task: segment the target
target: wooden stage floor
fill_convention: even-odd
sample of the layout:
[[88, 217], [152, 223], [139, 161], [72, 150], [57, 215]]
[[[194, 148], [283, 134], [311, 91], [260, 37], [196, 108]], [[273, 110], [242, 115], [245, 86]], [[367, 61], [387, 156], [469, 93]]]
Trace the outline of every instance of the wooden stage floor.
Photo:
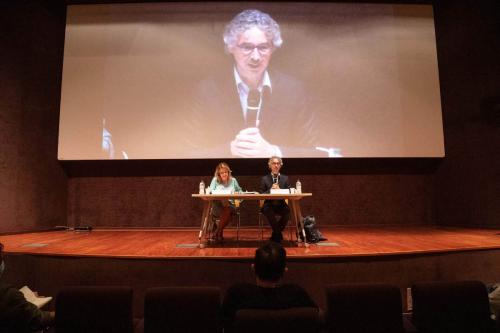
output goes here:
[[[198, 248], [198, 230], [192, 229], [95, 229], [90, 232], [57, 231], [1, 235], [0, 240], [5, 246], [5, 252], [9, 254], [28, 254], [35, 255], [122, 258], [162, 259], [247, 259], [253, 257], [255, 248], [262, 244], [259, 231], [255, 229], [240, 229], [240, 240], [236, 241], [236, 231], [228, 228], [225, 233], [226, 240], [221, 244], [208, 243], [207, 248]], [[500, 248], [500, 229], [478, 229], [423, 226], [403, 226], [401, 227], [320, 227], [320, 231], [329, 240], [305, 247], [290, 241], [288, 231], [284, 232], [285, 238], [284, 245], [290, 258], [365, 257], [483, 250]], [[263, 237], [268, 238], [271, 231], [267, 228]]]

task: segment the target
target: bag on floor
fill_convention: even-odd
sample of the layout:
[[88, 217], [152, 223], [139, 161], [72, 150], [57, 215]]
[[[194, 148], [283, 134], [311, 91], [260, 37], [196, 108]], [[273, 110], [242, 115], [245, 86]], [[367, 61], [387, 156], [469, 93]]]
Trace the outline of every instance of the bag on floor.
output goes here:
[[321, 233], [317, 227], [315, 222], [315, 218], [313, 215], [309, 215], [304, 218], [303, 223], [306, 236], [306, 239], [308, 243], [316, 243], [320, 241], [324, 241], [328, 239], [324, 238]]

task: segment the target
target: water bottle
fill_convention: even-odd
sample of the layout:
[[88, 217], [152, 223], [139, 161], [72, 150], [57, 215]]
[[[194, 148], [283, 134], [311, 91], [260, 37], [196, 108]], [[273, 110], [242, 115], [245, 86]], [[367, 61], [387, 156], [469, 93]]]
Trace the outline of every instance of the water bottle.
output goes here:
[[199, 194], [205, 194], [205, 184], [203, 180], [202, 179], [199, 185]]
[[299, 179], [298, 179], [296, 183], [296, 193], [300, 193], [298, 194], [302, 193], [301, 188], [301, 183]]

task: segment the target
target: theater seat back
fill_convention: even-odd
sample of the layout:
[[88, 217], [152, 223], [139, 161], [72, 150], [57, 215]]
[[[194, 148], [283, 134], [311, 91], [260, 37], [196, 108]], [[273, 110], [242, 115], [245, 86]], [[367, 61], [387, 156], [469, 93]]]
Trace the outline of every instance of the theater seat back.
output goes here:
[[133, 292], [130, 287], [90, 286], [79, 286], [77, 287], [65, 287], [57, 294], [56, 301], [56, 333], [133, 333], [132, 300]]
[[402, 313], [402, 306], [401, 295], [398, 287], [384, 284], [339, 284], [326, 286], [327, 306], [326, 320], [330, 332], [341, 333], [400, 333], [404, 332]]
[[489, 301], [486, 287], [482, 282], [476, 281], [455, 281], [451, 282], [434, 282], [418, 283], [412, 286], [413, 310], [413, 323], [421, 333], [459, 333], [463, 332], [484, 333], [489, 332], [491, 328], [491, 322], [489, 316]]
[[155, 333], [166, 332], [171, 333], [182, 332], [213, 333], [221, 331], [220, 312], [221, 293], [219, 288], [213, 287], [165, 287], [161, 288], [152, 288], [146, 291], [144, 309], [144, 333]]
[[298, 308], [294, 308], [279, 310], [245, 309], [237, 311], [235, 316], [234, 325], [234, 332], [243, 333], [279, 333], [302, 332], [319, 332], [320, 326], [319, 316], [317, 308], [307, 307], [302, 307]]

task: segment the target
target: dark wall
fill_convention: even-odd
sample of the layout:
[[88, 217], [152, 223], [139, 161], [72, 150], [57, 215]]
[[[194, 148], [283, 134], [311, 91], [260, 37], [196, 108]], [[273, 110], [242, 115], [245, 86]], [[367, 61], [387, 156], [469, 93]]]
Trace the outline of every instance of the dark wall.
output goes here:
[[[201, 200], [191, 198], [191, 194], [197, 192], [201, 176], [169, 176], [167, 177], [133, 177], [115, 178], [109, 177], [71, 178], [69, 184], [69, 225], [165, 227], [169, 226], [190, 227], [199, 226], [202, 208]], [[293, 181], [300, 177], [304, 191], [311, 191], [314, 197], [304, 199], [302, 205], [302, 214], [314, 214], [319, 224], [351, 225], [428, 224], [433, 223], [433, 175], [291, 175]], [[242, 207], [242, 224], [257, 223], [258, 202], [243, 202]], [[242, 176], [237, 178], [244, 189], [257, 191], [261, 176]], [[204, 173], [203, 177], [206, 184], [212, 178]]]
[[0, 232], [13, 232], [46, 229], [66, 222], [67, 178], [57, 160], [57, 138], [61, 72], [65, 20], [63, 8], [49, 8], [33, 2], [16, 1], [14, 5], [0, 4], [0, 11], [0, 58], [0, 222]]
[[[498, 5], [493, 2], [440, 2], [435, 5], [435, 13], [445, 138], [446, 158], [424, 172], [419, 167], [420, 162], [402, 171], [390, 163], [380, 162], [373, 169], [370, 161], [360, 160], [344, 165], [340, 172], [331, 161], [323, 167], [313, 168], [306, 160], [287, 163], [283, 171], [295, 178], [300, 177], [304, 190], [313, 192], [314, 197], [303, 202], [303, 212], [315, 214], [320, 224], [363, 225], [408, 224], [432, 224], [499, 227], [500, 223], [500, 178], [499, 63], [496, 58], [499, 54]], [[8, 34], [2, 36], [0, 91], [0, 134], [1, 140], [0, 167], [0, 219], [5, 222], [0, 227], [0, 232], [40, 229], [66, 223], [73, 225], [153, 227], [160, 226], [198, 226], [201, 204], [189, 196], [196, 191], [201, 177], [207, 182], [217, 161], [203, 161], [185, 169], [186, 163], [167, 163], [168, 170], [156, 165], [154, 176], [124, 172], [123, 166], [117, 164], [116, 170], [101, 177], [85, 177], [85, 170], [67, 181], [57, 160], [57, 133], [64, 34], [65, 5], [60, 1], [25, 1], [2, 10], [2, 23], [7, 23]], [[253, 168], [239, 173], [241, 161], [232, 164], [236, 175], [247, 190], [256, 190], [260, 175], [266, 172], [264, 161], [248, 161]], [[247, 203], [243, 216], [249, 223], [256, 215], [255, 203]]]
[[500, 3], [496, 1], [441, 1], [435, 7], [439, 67], [444, 125], [446, 156], [436, 175], [436, 214], [438, 224], [453, 225], [500, 227], [500, 60]]

